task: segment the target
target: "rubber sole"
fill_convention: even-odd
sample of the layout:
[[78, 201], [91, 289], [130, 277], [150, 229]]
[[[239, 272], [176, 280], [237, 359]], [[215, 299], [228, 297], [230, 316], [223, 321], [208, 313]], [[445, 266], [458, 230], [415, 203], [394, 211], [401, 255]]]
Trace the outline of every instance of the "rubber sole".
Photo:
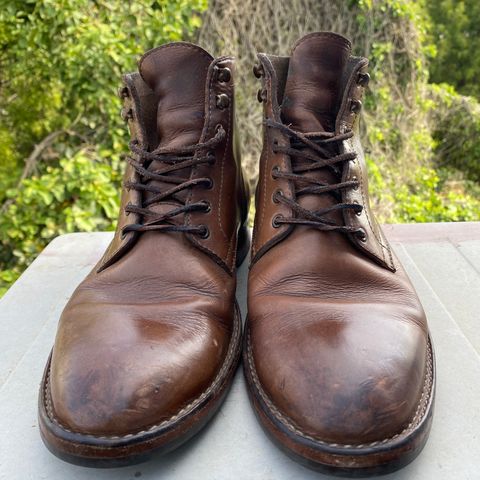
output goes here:
[[[51, 403], [49, 380], [51, 359], [51, 353], [47, 363], [41, 383], [38, 405], [39, 424], [41, 437], [47, 448], [57, 457], [72, 464], [96, 468], [109, 468], [133, 465], [147, 461], [154, 456], [170, 452], [184, 443], [201, 430], [219, 409], [230, 387], [240, 359], [242, 347], [242, 320], [238, 305], [235, 301], [235, 310], [233, 331], [225, 362], [217, 376], [209, 387], [196, 399], [170, 419], [143, 431], [120, 436], [103, 437], [73, 432], [64, 426], [55, 418]], [[237, 265], [241, 265], [249, 250], [249, 234], [244, 232], [244, 236], [239, 243], [237, 258]]]
[[416, 416], [405, 430], [387, 439], [364, 445], [347, 445], [331, 444], [308, 436], [295, 427], [289, 419], [279, 413], [260, 385], [255, 369], [247, 327], [245, 338], [243, 365], [251, 403], [263, 429], [275, 444], [290, 457], [309, 468], [327, 474], [355, 478], [387, 474], [396, 471], [414, 460], [424, 447], [428, 437], [432, 421], [435, 391], [435, 359], [430, 337], [424, 392], [420, 401]]

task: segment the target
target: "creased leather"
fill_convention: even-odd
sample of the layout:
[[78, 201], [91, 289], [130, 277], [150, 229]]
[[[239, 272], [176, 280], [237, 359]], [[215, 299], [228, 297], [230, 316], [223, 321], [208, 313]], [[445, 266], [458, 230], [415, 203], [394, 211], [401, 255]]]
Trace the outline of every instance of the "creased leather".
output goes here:
[[[356, 151], [358, 158], [344, 169], [342, 181], [357, 175], [360, 187], [347, 189], [343, 196], [344, 201], [358, 202], [364, 209], [360, 216], [353, 213], [345, 216], [345, 224], [365, 227], [368, 241], [361, 243], [340, 232], [321, 231], [305, 226], [272, 228], [271, 221], [276, 214], [285, 212], [285, 206], [272, 201], [272, 194], [279, 188], [292, 195], [286, 180], [272, 178], [270, 171], [275, 163], [289, 169], [291, 160], [285, 155], [272, 156], [273, 141], [288, 142], [277, 131], [265, 130], [256, 200], [255, 235], [248, 284], [249, 353], [261, 388], [282, 419], [303, 435], [333, 445], [361, 445], [388, 439], [402, 432], [415, 416], [426, 384], [428, 353], [428, 328], [425, 314], [415, 291], [405, 272], [389, 246], [368, 205], [368, 184], [364, 158], [358, 134], [358, 115], [350, 111], [351, 101], [360, 99], [364, 89], [357, 82], [358, 74], [366, 72], [367, 59], [349, 57], [339, 79], [335, 115], [337, 134], [353, 128], [355, 133], [341, 148]], [[280, 112], [277, 99], [284, 94], [277, 87], [284, 84], [289, 59], [273, 62], [262, 53], [259, 58], [263, 68], [262, 86], [265, 90], [264, 115], [278, 121]], [[296, 75], [301, 75], [301, 59], [296, 58]], [[307, 100], [323, 98], [310, 91]], [[315, 105], [306, 104], [309, 111], [315, 111]], [[297, 123], [299, 114], [293, 115]]]
[[[73, 293], [60, 318], [48, 377], [47, 397], [51, 399], [51, 420], [66, 431], [97, 437], [122, 438], [142, 431], [176, 416], [205, 392], [225, 365], [234, 327], [238, 322], [235, 316], [235, 261], [238, 231], [248, 212], [247, 195], [234, 142], [234, 102], [226, 109], [218, 109], [215, 96], [222, 91], [234, 99], [234, 60], [228, 56], [208, 61], [206, 76], [198, 93], [198, 79], [183, 78], [162, 86], [161, 94], [153, 89], [136, 73], [125, 76], [126, 93], [125, 108], [131, 110], [129, 125], [132, 137], [143, 148], [152, 151], [162, 142], [187, 142], [211, 138], [218, 123], [222, 123], [227, 131], [225, 142], [215, 149], [216, 163], [205, 167], [205, 172], [192, 171], [190, 175], [207, 174], [214, 180], [212, 190], [191, 193], [191, 198], [208, 199], [212, 205], [212, 211], [183, 221], [206, 223], [210, 229], [210, 238], [196, 242], [183, 233], [150, 231], [121, 236], [122, 226], [141, 221], [135, 213], [125, 215], [124, 208], [128, 202], [138, 203], [140, 192], [124, 187], [118, 226], [115, 236], [104, 257]], [[202, 119], [196, 140], [192, 136], [192, 125], [198, 125], [195, 110], [180, 108], [171, 125], [168, 124], [169, 113], [158, 107], [160, 95], [169, 98], [169, 110], [174, 109], [175, 99], [181, 103], [183, 98], [201, 98]], [[178, 56], [158, 58], [158, 52], [185, 51], [185, 46], [172, 45], [153, 51], [157, 62], [172, 62], [172, 76], [186, 73], [174, 71]], [[194, 72], [205, 68], [205, 53], [198, 48], [187, 48], [195, 53], [187, 59]], [[217, 67], [231, 68], [231, 81], [219, 81]], [[125, 180], [133, 179], [133, 169], [127, 166]], [[185, 89], [196, 90], [189, 97]], [[153, 87], [156, 79], [148, 77]]]

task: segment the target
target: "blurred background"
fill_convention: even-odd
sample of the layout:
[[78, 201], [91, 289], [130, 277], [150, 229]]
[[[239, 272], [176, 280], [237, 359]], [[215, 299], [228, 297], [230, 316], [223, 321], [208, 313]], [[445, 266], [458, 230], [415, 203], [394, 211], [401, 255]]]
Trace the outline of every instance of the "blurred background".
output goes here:
[[214, 55], [233, 54], [239, 60], [237, 83], [237, 106], [243, 146], [243, 159], [252, 187], [255, 183], [260, 145], [261, 106], [255, 98], [259, 84], [251, 73], [256, 50], [286, 55], [298, 37], [316, 30], [333, 30], [352, 39], [355, 54], [369, 57], [372, 80], [364, 103], [362, 128], [368, 163], [373, 207], [382, 222], [480, 221], [480, 39], [478, 23], [480, 8], [479, 0], [342, 0], [161, 0], [157, 1], [85, 0], [0, 0], [0, 297], [50, 240], [61, 233], [115, 229], [123, 165], [121, 157], [128, 144], [127, 128], [118, 114], [122, 103], [116, 95], [123, 73], [135, 70], [138, 57], [146, 50], [168, 41], [187, 40], [199, 43]]

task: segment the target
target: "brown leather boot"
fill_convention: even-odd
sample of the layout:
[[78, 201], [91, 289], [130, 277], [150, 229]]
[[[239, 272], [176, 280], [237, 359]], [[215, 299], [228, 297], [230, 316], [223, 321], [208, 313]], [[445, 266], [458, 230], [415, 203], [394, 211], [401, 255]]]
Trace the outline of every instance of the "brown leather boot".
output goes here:
[[248, 324], [244, 363], [252, 401], [261, 423], [279, 445], [298, 460], [327, 472], [357, 476], [389, 472], [411, 461], [422, 449], [430, 429], [434, 392], [434, 358], [425, 315], [414, 289], [370, 210], [365, 162], [358, 134], [358, 119], [362, 95], [369, 78], [366, 58], [351, 57], [350, 41], [331, 33], [314, 33], [303, 38], [294, 46], [290, 58], [259, 54], [260, 65], [254, 70], [264, 86], [258, 97], [264, 102], [264, 146], [261, 158], [248, 293]]
[[52, 452], [69, 462], [95, 466], [113, 466], [145, 460], [152, 451], [169, 451], [196, 433], [212, 416], [219, 406], [232, 379], [241, 349], [241, 319], [235, 299], [235, 270], [248, 251], [245, 225], [248, 197], [239, 162], [234, 116], [234, 60], [229, 57], [214, 58], [198, 46], [187, 43], [172, 43], [147, 52], [139, 62], [139, 73], [126, 74], [121, 94], [125, 100], [124, 114], [128, 119], [132, 137], [130, 157], [126, 172], [118, 226], [113, 240], [101, 260], [75, 291], [62, 314], [53, 351], [46, 367], [39, 398], [40, 427], [43, 440]]

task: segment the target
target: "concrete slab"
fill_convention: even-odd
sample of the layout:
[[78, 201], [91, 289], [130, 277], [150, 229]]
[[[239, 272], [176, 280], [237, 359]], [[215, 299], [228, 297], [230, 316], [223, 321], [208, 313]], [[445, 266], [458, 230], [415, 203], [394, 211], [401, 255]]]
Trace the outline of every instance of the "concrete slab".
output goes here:
[[[245, 479], [263, 480], [326, 479], [331, 478], [311, 471], [293, 462], [276, 448], [263, 433], [250, 408], [241, 371], [237, 372], [233, 387], [219, 413], [201, 434], [173, 453], [138, 466], [109, 470], [86, 469], [62, 462], [48, 452], [40, 440], [36, 416], [37, 393], [42, 371], [53, 341], [59, 316], [72, 291], [100, 257], [111, 237], [110, 233], [78, 233], [59, 237], [51, 243], [0, 301], [0, 470], [0, 479], [18, 480], [35, 479], [115, 479], [222, 480]], [[438, 386], [435, 416], [430, 440], [419, 458], [402, 470], [383, 478], [394, 480], [480, 480], [480, 302], [480, 223], [467, 224], [387, 226], [386, 231], [417, 289], [428, 316], [437, 354]], [[238, 295], [243, 314], [245, 309], [247, 267], [245, 262], [240, 270]]]

